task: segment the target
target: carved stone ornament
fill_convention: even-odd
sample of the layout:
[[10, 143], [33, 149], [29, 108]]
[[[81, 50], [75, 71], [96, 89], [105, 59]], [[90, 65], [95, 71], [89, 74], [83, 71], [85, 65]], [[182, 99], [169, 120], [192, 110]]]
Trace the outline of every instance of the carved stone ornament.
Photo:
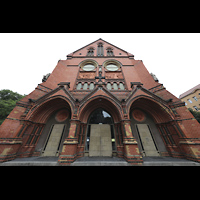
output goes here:
[[138, 109], [136, 109], [132, 111], [132, 116], [136, 121], [141, 122], [145, 121], [146, 117], [144, 112]]

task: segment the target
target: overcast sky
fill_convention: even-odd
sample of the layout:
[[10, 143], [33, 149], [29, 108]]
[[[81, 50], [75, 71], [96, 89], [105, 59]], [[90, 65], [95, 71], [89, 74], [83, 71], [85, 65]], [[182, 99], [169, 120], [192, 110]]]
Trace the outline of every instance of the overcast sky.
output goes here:
[[65, 60], [67, 55], [84, 46], [100, 38], [134, 55], [136, 60], [142, 60], [148, 71], [154, 73], [167, 90], [178, 97], [182, 93], [199, 84], [200, 68], [200, 33], [115, 33], [0, 33], [0, 89], [8, 89], [21, 94], [29, 94], [36, 88], [38, 84], [42, 82], [43, 74], [51, 73], [57, 64], [58, 59]]

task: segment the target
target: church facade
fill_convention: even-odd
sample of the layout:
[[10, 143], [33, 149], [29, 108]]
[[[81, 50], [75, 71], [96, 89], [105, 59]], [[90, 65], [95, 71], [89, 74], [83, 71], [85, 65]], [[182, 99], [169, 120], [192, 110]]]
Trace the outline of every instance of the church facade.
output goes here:
[[67, 55], [67, 60], [59, 60], [53, 72], [44, 77], [41, 83], [28, 95], [18, 102], [15, 107], [0, 127], [0, 163], [22, 157], [43, 156], [57, 156], [60, 165], [69, 165], [79, 158], [84, 156], [95, 157], [112, 157], [114, 156], [123, 158], [129, 163], [133, 165], [142, 165], [144, 156], [167, 156], [179, 158], [183, 158], [194, 161], [200, 162], [200, 126], [193, 116], [188, 110], [183, 102], [168, 91], [158, 80], [154, 75], [149, 73], [141, 60], [135, 60], [133, 55], [101, 39], [99, 39]]

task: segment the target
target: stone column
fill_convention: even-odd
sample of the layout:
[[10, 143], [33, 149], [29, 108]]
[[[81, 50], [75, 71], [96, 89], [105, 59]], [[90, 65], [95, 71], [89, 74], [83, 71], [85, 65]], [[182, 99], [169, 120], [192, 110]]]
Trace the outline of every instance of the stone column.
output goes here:
[[70, 124], [69, 133], [63, 144], [63, 148], [61, 154], [60, 152], [58, 163], [59, 161], [60, 165], [69, 165], [76, 160], [77, 152], [77, 145], [78, 143], [77, 132], [79, 128], [79, 124], [80, 124], [78, 120], [76, 120], [72, 119], [71, 121], [70, 119]]
[[130, 120], [123, 120], [122, 123], [123, 130], [124, 134], [123, 135], [124, 153], [124, 157], [126, 160], [128, 162], [133, 165], [142, 165], [143, 161], [141, 154], [139, 151], [138, 144], [136, 140], [133, 136], [131, 127], [131, 123]]
[[123, 138], [121, 128], [121, 123], [115, 123], [114, 126], [116, 138], [116, 143], [117, 155], [118, 157], [122, 157], [123, 159], [123, 150], [124, 152], [123, 147], [123, 141], [122, 136]]
[[85, 139], [85, 138], [87, 134], [87, 123], [82, 123], [81, 121], [80, 125], [80, 129], [78, 139], [77, 154], [77, 158], [82, 157], [84, 156], [85, 142], [84, 143]]

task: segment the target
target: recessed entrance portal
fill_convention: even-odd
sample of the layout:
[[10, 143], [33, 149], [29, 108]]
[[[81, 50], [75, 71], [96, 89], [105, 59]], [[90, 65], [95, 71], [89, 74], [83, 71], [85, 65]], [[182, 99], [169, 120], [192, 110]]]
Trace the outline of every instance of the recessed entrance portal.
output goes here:
[[53, 112], [49, 117], [46, 123], [39, 139], [35, 148], [35, 152], [36, 152], [41, 156], [58, 156], [59, 154], [62, 150], [64, 140], [69, 132], [70, 122], [70, 110], [66, 108], [62, 108]]
[[160, 156], [160, 154], [159, 153], [155, 142], [150, 131], [150, 129], [148, 125], [146, 124], [137, 124], [136, 127], [139, 134], [141, 140], [141, 144], [144, 150], [146, 156]]
[[91, 127], [90, 139], [90, 143], [89, 156], [106, 156], [111, 157], [112, 155], [112, 151], [111, 136], [111, 132], [110, 125], [108, 124], [92, 124]]
[[42, 156], [57, 156], [57, 154], [59, 151], [60, 144], [65, 127], [65, 124], [55, 124], [54, 126], [53, 124], [49, 135], [47, 139], [46, 143], [44, 147], [44, 154], [43, 152]]
[[153, 119], [148, 113], [141, 109], [135, 109], [131, 110], [130, 114], [132, 131], [134, 136], [138, 142], [138, 146], [140, 151], [144, 157], [147, 156], [161, 156], [162, 154], [167, 152], [165, 145], [156, 125]]
[[91, 157], [96, 156], [104, 156], [111, 157], [113, 153], [116, 149], [115, 144], [115, 140], [113, 124], [113, 120], [111, 116], [108, 112], [101, 108], [99, 108], [94, 111], [90, 116], [88, 121], [87, 132], [87, 136], [85, 148], [85, 153], [89, 152], [89, 156]]

